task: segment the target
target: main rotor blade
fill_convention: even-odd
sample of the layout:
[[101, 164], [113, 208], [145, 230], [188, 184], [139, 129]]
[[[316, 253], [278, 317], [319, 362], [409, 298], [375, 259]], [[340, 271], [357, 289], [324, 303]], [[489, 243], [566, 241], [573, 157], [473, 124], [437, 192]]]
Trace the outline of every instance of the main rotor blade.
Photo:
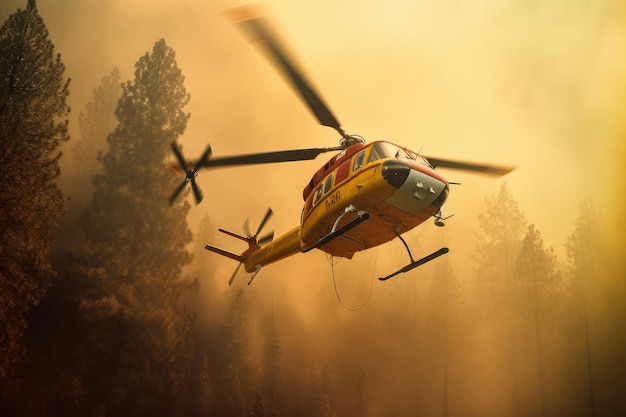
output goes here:
[[344, 147], [334, 147], [330, 148], [315, 148], [295, 150], [281, 151], [262, 153], [238, 155], [228, 157], [214, 158], [202, 162], [202, 166], [206, 168], [224, 166], [259, 164], [286, 162], [294, 161], [311, 160], [316, 158], [319, 154], [328, 152], [344, 150]]
[[500, 177], [506, 175], [518, 168], [514, 166], [508, 166], [467, 162], [455, 160], [436, 158], [426, 157], [433, 167], [439, 168], [440, 167], [457, 170], [468, 171], [479, 174]]
[[237, 267], [233, 274], [231, 276], [228, 282], [229, 287], [230, 286], [234, 280], [242, 264], [242, 262], [240, 262]]
[[316, 117], [320, 124], [336, 129], [343, 136], [343, 132], [338, 121], [304, 75], [303, 71], [299, 69], [295, 61], [280, 43], [275, 35], [276, 31], [267, 16], [263, 16], [259, 8], [252, 5], [246, 5], [227, 10], [223, 12], [229, 21], [243, 31], [247, 35], [249, 42], [258, 42], [263, 48], [271, 60], [290, 83]]

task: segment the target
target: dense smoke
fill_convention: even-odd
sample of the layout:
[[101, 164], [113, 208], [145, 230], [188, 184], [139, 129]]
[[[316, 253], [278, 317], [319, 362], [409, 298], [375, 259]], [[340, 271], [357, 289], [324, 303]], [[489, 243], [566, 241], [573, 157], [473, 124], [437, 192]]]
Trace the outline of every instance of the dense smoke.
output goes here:
[[[231, 288], [226, 283], [237, 263], [202, 250], [207, 242], [236, 252], [245, 249], [240, 242], [216, 232], [219, 226], [239, 233], [247, 216], [255, 226], [269, 205], [275, 214], [271, 225], [279, 236], [299, 223], [303, 188], [326, 157], [308, 162], [203, 171], [198, 178], [206, 200], [191, 209], [187, 221], [194, 234], [193, 261], [184, 272], [199, 281], [198, 295], [189, 295], [189, 306], [197, 315], [193, 332], [201, 351], [197, 364], [215, 370], [206, 392], [207, 410], [220, 410], [215, 399], [231, 388], [232, 376], [219, 367], [234, 346], [219, 343], [229, 338], [246, 344], [237, 349], [244, 413], [252, 413], [255, 390], [263, 393], [265, 406], [281, 415], [394, 415], [459, 415], [476, 416], [578, 414], [612, 415], [624, 382], [624, 279], [624, 186], [626, 71], [624, 5], [619, 1], [394, 1], [390, 2], [274, 0], [267, 4], [289, 45], [347, 131], [372, 140], [385, 139], [429, 155], [520, 166], [516, 171], [499, 181], [455, 172], [443, 172], [447, 179], [463, 183], [453, 187], [445, 210], [454, 215], [443, 230], [427, 222], [406, 236], [416, 257], [448, 245], [448, 256], [383, 284], [375, 279], [405, 264], [409, 258], [399, 240], [357, 255], [353, 261], [330, 259], [321, 252], [303, 253], [264, 269], [249, 288], [243, 272]], [[40, 0], [37, 6], [70, 77], [70, 140], [63, 150], [61, 186], [69, 199], [66, 227], [77, 224], [79, 214], [90, 202], [93, 188], [74, 176], [75, 145], [81, 138], [78, 119], [104, 76], [119, 67], [121, 83], [133, 78], [133, 64], [162, 37], [174, 51], [190, 96], [188, 127], [179, 140], [188, 159], [196, 158], [210, 142], [215, 155], [223, 155], [336, 145], [338, 138], [332, 130], [319, 125], [263, 56], [226, 22], [220, 11], [243, 2], [179, 0], [90, 2]], [[530, 224], [540, 233], [551, 280], [541, 298], [561, 310], [541, 310], [543, 337], [530, 324], [513, 321], [537, 311], [511, 312], [500, 292], [480, 292], [482, 272], [479, 251], [493, 203], [505, 188], [524, 216], [520, 245]], [[567, 244], [575, 229], [584, 199], [590, 199], [600, 215], [597, 230], [598, 267], [586, 283], [587, 333], [580, 329], [580, 311], [573, 307]], [[80, 233], [61, 235], [56, 252], [69, 252], [79, 245]], [[2, 21], [27, 1], [5, 0], [0, 7]], [[507, 326], [519, 331], [506, 340], [498, 339]], [[581, 343], [584, 334], [591, 337], [591, 354]], [[528, 288], [520, 289], [520, 299], [533, 300]], [[543, 367], [528, 359], [543, 355]], [[555, 335], [561, 324], [568, 331]], [[576, 377], [567, 381], [559, 372]], [[93, 167], [101, 167], [94, 153]], [[522, 274], [522, 266], [509, 274]], [[590, 383], [596, 391], [589, 399]]]

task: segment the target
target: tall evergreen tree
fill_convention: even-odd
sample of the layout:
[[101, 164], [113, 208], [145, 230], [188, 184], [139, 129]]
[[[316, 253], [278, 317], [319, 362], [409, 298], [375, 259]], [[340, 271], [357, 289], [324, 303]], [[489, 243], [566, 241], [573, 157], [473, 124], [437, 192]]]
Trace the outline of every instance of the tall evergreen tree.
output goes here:
[[[87, 104], [84, 110], [79, 116], [80, 138], [76, 143], [73, 149], [73, 167], [76, 171], [76, 177], [81, 180], [91, 182], [92, 178], [98, 173], [101, 167], [96, 161], [106, 153], [108, 147], [107, 140], [108, 135], [112, 133], [117, 124], [115, 113], [122, 90], [119, 71], [117, 67], [107, 75], [102, 78], [99, 87], [94, 90], [92, 99]], [[83, 186], [89, 184], [79, 184]]]
[[273, 307], [272, 310], [263, 324], [263, 332], [265, 339], [263, 347], [263, 384], [265, 389], [266, 397], [269, 403], [268, 406], [270, 411], [275, 411], [275, 404], [277, 389], [280, 383], [280, 359], [282, 352], [280, 340], [280, 335]]
[[26, 316], [44, 294], [54, 275], [49, 258], [53, 229], [64, 210], [63, 196], [57, 184], [59, 173], [60, 144], [69, 139], [67, 131], [69, 108], [67, 104], [69, 80], [64, 78], [65, 68], [59, 54], [55, 55], [54, 48], [43, 20], [39, 14], [34, 0], [29, 0], [26, 9], [15, 11], [0, 28], [0, 166], [0, 232], [2, 236], [0, 250], [0, 386], [6, 384], [15, 364], [23, 354], [22, 336], [27, 325]]
[[334, 381], [334, 376], [329, 366], [326, 362], [322, 367], [316, 366], [311, 376], [310, 386], [310, 393], [308, 410], [310, 411], [312, 416], [331, 417], [336, 417], [337, 413], [334, 407], [335, 388]]
[[263, 396], [261, 392], [257, 391], [255, 394], [255, 399], [253, 409], [251, 415], [251, 417], [267, 417], [271, 415], [266, 411], [265, 405], [263, 400]]
[[[445, 259], [436, 266], [429, 299], [432, 303], [430, 320], [431, 324], [431, 348], [436, 352], [433, 356], [432, 365], [439, 368], [434, 370], [433, 375], [441, 375], [441, 385], [433, 384], [434, 392], [433, 398], [441, 398], [442, 416], [448, 417], [451, 403], [451, 388], [454, 384], [454, 376], [460, 373], [452, 366], [453, 358], [463, 351], [454, 348], [463, 345], [462, 330], [468, 327], [467, 323], [463, 323], [465, 303], [462, 285], [458, 280], [448, 259]], [[423, 382], [428, 386], [428, 381]]]
[[79, 116], [80, 135], [69, 154], [71, 163], [65, 165], [62, 186], [68, 196], [67, 213], [61, 218], [55, 237], [55, 250], [52, 257], [53, 263], [57, 270], [61, 270], [65, 267], [64, 263], [68, 258], [67, 254], [78, 251], [84, 244], [84, 237], [80, 225], [80, 216], [90, 203], [93, 191], [93, 181], [96, 174], [100, 174], [103, 167], [99, 160], [108, 149], [107, 136], [112, 133], [117, 123], [115, 112], [121, 92], [121, 83], [118, 69], [114, 68], [110, 74], [103, 77], [99, 86], [93, 91], [93, 96]]
[[[519, 208], [504, 182], [498, 193], [485, 199], [486, 207], [484, 213], [477, 218], [481, 231], [478, 236], [476, 277], [474, 289], [475, 321], [482, 329], [476, 347], [487, 362], [478, 364], [478, 369], [474, 372], [480, 382], [475, 385], [481, 389], [497, 386], [500, 393], [498, 400], [493, 402], [493, 407], [501, 413], [510, 413], [515, 404], [515, 381], [512, 375], [514, 341], [511, 331], [511, 322], [513, 313], [511, 306], [514, 297], [513, 280], [515, 265], [525, 232], [526, 218]], [[489, 352], [487, 360], [483, 352]]]
[[[587, 408], [592, 416], [596, 414], [596, 409], [594, 389], [594, 364], [592, 353], [592, 341], [590, 335], [590, 320], [587, 300], [590, 292], [591, 286], [598, 277], [599, 269], [599, 252], [602, 248], [600, 243], [598, 225], [600, 217], [590, 197], [579, 202], [579, 216], [576, 221], [574, 232], [567, 238], [566, 249], [569, 282], [570, 306], [572, 310], [572, 316], [581, 318], [569, 323], [572, 327], [573, 335], [571, 345], [579, 347], [574, 354], [573, 363], [584, 363], [584, 371], [580, 373], [584, 376], [583, 390], [586, 394], [575, 395], [579, 398], [587, 398]], [[567, 356], [571, 357], [572, 353]]]
[[245, 417], [247, 406], [245, 400], [249, 392], [250, 377], [251, 373], [249, 362], [250, 326], [250, 305], [245, 292], [241, 288], [232, 298], [220, 330], [221, 338], [218, 345], [212, 346], [210, 354], [218, 361], [215, 365], [216, 379], [223, 383], [215, 385], [215, 399], [212, 412], [217, 415], [237, 417]]
[[192, 238], [186, 222], [189, 205], [185, 201], [168, 206], [167, 197], [177, 181], [164, 167], [163, 162], [168, 154], [169, 144], [184, 132], [189, 115], [182, 110], [190, 100], [184, 86], [184, 77], [177, 65], [174, 52], [162, 39], [136, 63], [135, 79], [124, 84], [116, 113], [118, 125], [107, 139], [110, 149], [102, 159], [103, 173], [96, 177], [92, 206], [85, 212], [83, 223], [87, 244], [79, 265], [73, 273], [81, 275], [89, 288], [78, 299], [84, 319], [95, 332], [85, 336], [84, 349], [86, 367], [85, 380], [89, 387], [91, 410], [101, 410], [106, 415], [174, 415], [178, 413], [189, 370], [191, 352], [187, 336], [189, 318], [180, 301], [185, 285], [180, 273], [192, 258], [185, 248]]
[[568, 237], [566, 245], [567, 262], [570, 276], [578, 292], [581, 293], [589, 280], [593, 279], [598, 259], [598, 251], [601, 250], [598, 233], [598, 228], [599, 216], [590, 198], [585, 198], [579, 205], [579, 216], [576, 221], [575, 228], [572, 234]]
[[514, 277], [512, 305], [513, 315], [511, 325], [514, 343], [515, 384], [517, 388], [515, 393], [517, 397], [516, 405], [518, 413], [544, 416], [548, 414], [548, 391], [549, 357], [553, 343], [549, 340], [556, 335], [556, 323], [562, 304], [560, 300], [560, 276], [556, 269], [557, 258], [552, 248], [545, 248], [540, 232], [531, 224], [524, 238], [516, 264]]
[[523, 213], [519, 210], [517, 202], [512, 196], [505, 183], [502, 183], [498, 194], [485, 198], [486, 211], [478, 216], [478, 222], [481, 232], [478, 237], [477, 254], [479, 281], [493, 279], [501, 282], [499, 286], [505, 283], [502, 280], [512, 275], [519, 250], [525, 231], [527, 221]]

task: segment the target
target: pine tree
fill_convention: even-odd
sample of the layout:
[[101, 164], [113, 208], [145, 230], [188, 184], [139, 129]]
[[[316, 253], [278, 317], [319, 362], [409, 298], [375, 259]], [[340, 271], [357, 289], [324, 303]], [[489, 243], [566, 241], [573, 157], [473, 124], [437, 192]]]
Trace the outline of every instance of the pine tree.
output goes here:
[[481, 231], [478, 237], [476, 278], [474, 287], [475, 323], [483, 329], [475, 341], [481, 357], [483, 352], [488, 352], [489, 362], [479, 364], [475, 373], [480, 381], [476, 386], [478, 390], [486, 386], [497, 386], [501, 393], [499, 403], [494, 403], [494, 407], [501, 407], [500, 413], [510, 413], [515, 404], [516, 382], [512, 375], [514, 342], [511, 330], [513, 291], [513, 280], [516, 262], [525, 232], [526, 219], [504, 182], [498, 193], [485, 199], [486, 206], [485, 213], [477, 217]]
[[94, 176], [99, 173], [100, 166], [96, 162], [106, 153], [108, 146], [106, 140], [108, 135], [112, 133], [117, 124], [115, 113], [121, 92], [121, 83], [119, 71], [117, 67], [112, 70], [110, 74], [103, 77], [99, 86], [94, 90], [92, 99], [87, 104], [84, 110], [79, 116], [80, 138], [76, 143], [73, 149], [73, 166], [76, 178], [81, 181], [81, 189], [89, 184]]
[[34, 0], [29, 0], [26, 9], [15, 11], [0, 28], [0, 166], [0, 232], [2, 236], [0, 250], [0, 384], [6, 384], [14, 366], [24, 353], [22, 339], [27, 323], [26, 317], [44, 294], [54, 275], [49, 258], [53, 229], [64, 210], [63, 196], [57, 184], [59, 174], [60, 144], [69, 139], [67, 128], [70, 109], [66, 103], [69, 81], [63, 77], [65, 69], [59, 54], [54, 55], [54, 48], [43, 20], [39, 14]]
[[566, 245], [567, 261], [569, 269], [569, 274], [578, 292], [584, 291], [585, 284], [594, 277], [598, 260], [598, 252], [600, 249], [600, 244], [598, 234], [598, 228], [599, 216], [590, 198], [585, 198], [579, 205], [579, 216], [576, 221], [575, 228], [572, 234], [568, 237]]
[[180, 201], [171, 206], [167, 204], [168, 195], [178, 182], [164, 167], [163, 162], [168, 154], [169, 144], [184, 132], [189, 115], [182, 110], [190, 100], [184, 86], [184, 77], [177, 65], [174, 52], [162, 39], [136, 63], [135, 79], [124, 84], [116, 113], [118, 124], [107, 140], [111, 150], [102, 158], [103, 173], [96, 177], [92, 206], [85, 212], [83, 223], [87, 244], [74, 273], [81, 276], [88, 288], [78, 301], [84, 318], [93, 330], [85, 339], [86, 372], [84, 377], [92, 392], [92, 409], [103, 408], [105, 415], [176, 415], [182, 399], [192, 354], [188, 339], [189, 317], [181, 303], [181, 295], [185, 288], [181, 270], [192, 258], [185, 248], [192, 238], [185, 219], [190, 205]]
[[570, 282], [569, 288], [571, 316], [580, 318], [577, 321], [566, 323], [573, 327], [572, 346], [580, 345], [576, 357], [571, 359], [573, 363], [584, 363], [585, 387], [586, 394], [576, 396], [583, 398], [587, 397], [587, 406], [591, 415], [595, 415], [596, 411], [594, 388], [594, 368], [595, 364], [592, 359], [592, 343], [590, 332], [590, 320], [587, 300], [592, 286], [598, 277], [599, 270], [598, 265], [599, 259], [600, 243], [598, 225], [600, 217], [594, 206], [593, 202], [589, 197], [579, 203], [579, 216], [576, 221], [574, 232], [567, 238], [566, 248], [568, 275]]
[[[450, 388], [452, 384], [453, 375], [459, 372], [451, 367], [452, 357], [459, 352], [455, 347], [463, 344], [463, 340], [459, 340], [462, 335], [461, 329], [467, 328], [466, 323], [460, 325], [464, 315], [464, 300], [463, 289], [456, 277], [448, 259], [444, 259], [437, 264], [434, 275], [430, 294], [428, 298], [431, 302], [431, 314], [430, 321], [431, 346], [436, 353], [431, 362], [431, 366], [437, 367], [431, 375], [442, 375], [441, 386], [431, 383], [435, 391], [432, 397], [438, 398], [440, 392], [442, 415], [445, 417], [449, 416], [450, 402]], [[425, 386], [429, 386], [429, 381], [424, 381]]]
[[265, 392], [269, 402], [268, 406], [271, 411], [275, 411], [275, 402], [280, 373], [280, 359], [282, 352], [280, 341], [280, 334], [278, 330], [277, 321], [272, 306], [272, 311], [266, 319], [264, 323], [264, 330], [265, 340], [263, 348], [263, 360], [264, 374], [263, 372]]
[[219, 345], [211, 346], [211, 354], [217, 361], [215, 368], [217, 375], [216, 379], [223, 382], [215, 386], [214, 414], [218, 415], [239, 417], [245, 415], [246, 406], [245, 401], [247, 388], [246, 384], [250, 384], [250, 374], [248, 353], [250, 332], [249, 317], [249, 302], [244, 291], [240, 289], [233, 297], [220, 330], [221, 336]]
[[313, 416], [332, 417], [336, 417], [337, 413], [333, 405], [335, 391], [334, 384], [334, 377], [328, 364], [324, 364], [322, 367], [316, 366], [311, 376], [310, 387], [310, 402], [309, 409], [312, 413]]
[[270, 415], [269, 414], [266, 410], [265, 405], [263, 400], [263, 396], [261, 392], [257, 391], [255, 394], [255, 399], [251, 417], [267, 417]]
[[53, 254], [53, 265], [60, 271], [67, 265], [62, 264], [68, 259], [67, 254], [78, 251], [84, 244], [84, 237], [80, 225], [80, 216], [90, 203], [93, 191], [93, 181], [96, 174], [101, 174], [102, 166], [98, 161], [109, 147], [106, 141], [107, 136], [113, 131], [117, 123], [115, 116], [115, 111], [121, 91], [121, 83], [118, 69], [114, 68], [109, 75], [103, 77], [98, 88], [94, 90], [93, 96], [79, 116], [80, 136], [69, 155], [70, 163], [64, 166], [64, 173], [62, 185], [64, 190], [68, 195], [67, 212], [61, 219], [55, 237], [55, 250]]
[[512, 274], [519, 249], [524, 235], [527, 222], [523, 213], [519, 210], [517, 202], [510, 193], [505, 183], [503, 183], [497, 195], [491, 196], [485, 199], [486, 207], [485, 214], [478, 215], [478, 221], [481, 231], [477, 248], [477, 254], [479, 282], [481, 278], [501, 281], [500, 285], [504, 284], [504, 280]]
[[369, 386], [368, 378], [368, 374], [363, 366], [359, 366], [357, 377], [357, 381], [355, 389], [357, 398], [356, 405], [354, 409], [355, 413], [360, 416], [364, 416], [368, 415], [368, 407], [369, 401], [368, 384]]
[[[540, 232], [531, 224], [524, 238], [515, 267], [512, 307], [513, 308], [512, 329], [514, 342], [516, 394], [518, 398], [516, 405], [518, 411], [544, 416], [548, 414], [548, 359], [550, 352], [550, 334], [554, 337], [557, 329], [555, 325], [561, 306], [560, 298], [560, 276], [556, 269], [557, 258], [552, 248], [545, 248]], [[535, 403], [532, 398], [538, 398]]]

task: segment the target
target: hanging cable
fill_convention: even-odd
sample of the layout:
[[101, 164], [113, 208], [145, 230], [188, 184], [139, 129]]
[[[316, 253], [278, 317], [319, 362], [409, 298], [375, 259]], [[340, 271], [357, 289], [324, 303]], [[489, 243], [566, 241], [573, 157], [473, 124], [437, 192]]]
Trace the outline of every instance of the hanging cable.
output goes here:
[[370, 279], [370, 284], [368, 294], [366, 298], [360, 306], [356, 307], [351, 307], [345, 304], [340, 295], [337, 286], [334, 267], [344, 258], [339, 257], [339, 261], [335, 262], [335, 256], [326, 254], [328, 261], [331, 266], [332, 275], [335, 294], [341, 306], [345, 309], [352, 312], [358, 311], [364, 308], [368, 304], [371, 299], [373, 292], [374, 271], [377, 263], [378, 252], [378, 248], [376, 248], [376, 252], [374, 260], [374, 264], [372, 267], [372, 271]]

